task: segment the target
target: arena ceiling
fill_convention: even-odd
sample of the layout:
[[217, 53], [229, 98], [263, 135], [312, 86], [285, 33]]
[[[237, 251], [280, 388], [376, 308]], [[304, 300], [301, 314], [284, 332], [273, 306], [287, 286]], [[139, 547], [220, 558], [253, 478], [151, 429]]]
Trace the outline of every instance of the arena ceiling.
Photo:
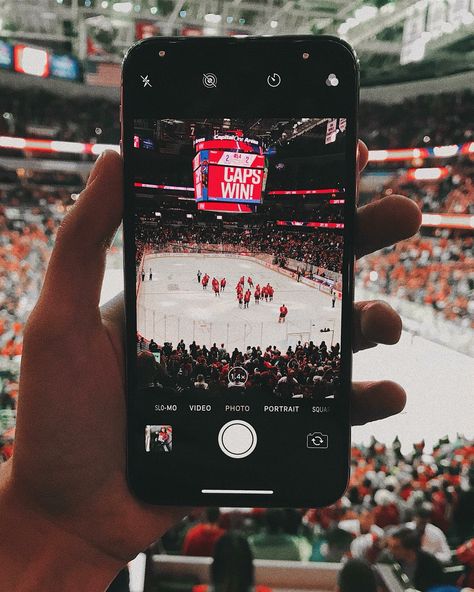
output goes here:
[[365, 0], [114, 0], [0, 0], [0, 38], [23, 40], [73, 52], [84, 60], [87, 56], [88, 40], [92, 33], [118, 59], [143, 31], [142, 24], [148, 25], [152, 32], [164, 35], [240, 35], [329, 34], [341, 36], [354, 46], [365, 68], [380, 71], [413, 63], [452, 62], [451, 70], [460, 71], [469, 69], [474, 61], [474, 4], [468, 0]]

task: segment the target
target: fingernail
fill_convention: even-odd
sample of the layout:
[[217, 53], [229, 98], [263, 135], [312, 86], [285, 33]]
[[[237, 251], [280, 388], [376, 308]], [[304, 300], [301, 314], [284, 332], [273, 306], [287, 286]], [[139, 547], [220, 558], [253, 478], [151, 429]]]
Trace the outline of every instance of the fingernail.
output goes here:
[[101, 164], [107, 151], [106, 150], [102, 152], [101, 152], [95, 162], [90, 173], [86, 183], [86, 187], [89, 186], [92, 181], [97, 177], [99, 173], [101, 168]]

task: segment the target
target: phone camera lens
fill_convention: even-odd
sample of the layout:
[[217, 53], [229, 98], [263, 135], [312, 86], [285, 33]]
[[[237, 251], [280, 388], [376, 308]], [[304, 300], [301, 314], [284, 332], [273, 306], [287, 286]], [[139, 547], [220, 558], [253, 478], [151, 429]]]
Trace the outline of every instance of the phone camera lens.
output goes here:
[[158, 55], [160, 56], [158, 57], [164, 57], [166, 55], [166, 51], [162, 50], [160, 50]]
[[303, 59], [306, 60], [309, 58], [310, 54], [306, 52], [305, 51], [302, 55]]

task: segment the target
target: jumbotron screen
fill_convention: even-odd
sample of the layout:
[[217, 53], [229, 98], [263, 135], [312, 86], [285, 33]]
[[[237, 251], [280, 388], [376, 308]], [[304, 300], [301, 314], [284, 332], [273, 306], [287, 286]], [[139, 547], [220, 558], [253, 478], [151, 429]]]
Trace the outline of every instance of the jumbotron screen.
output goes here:
[[234, 134], [216, 134], [212, 139], [208, 140], [201, 138], [194, 142], [196, 154], [193, 160], [193, 174], [196, 202], [229, 202], [253, 204], [261, 204], [266, 175], [265, 158], [262, 148], [256, 139], [244, 138], [242, 132]]

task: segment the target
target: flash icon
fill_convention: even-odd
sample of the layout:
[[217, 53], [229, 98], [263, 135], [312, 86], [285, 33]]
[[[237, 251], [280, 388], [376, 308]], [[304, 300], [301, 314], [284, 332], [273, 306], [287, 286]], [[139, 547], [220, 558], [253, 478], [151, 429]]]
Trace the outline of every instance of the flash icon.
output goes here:
[[148, 87], [152, 88], [152, 87], [151, 83], [149, 79], [149, 75], [144, 75], [146, 76], [141, 76], [142, 81], [143, 85], [144, 88]]

